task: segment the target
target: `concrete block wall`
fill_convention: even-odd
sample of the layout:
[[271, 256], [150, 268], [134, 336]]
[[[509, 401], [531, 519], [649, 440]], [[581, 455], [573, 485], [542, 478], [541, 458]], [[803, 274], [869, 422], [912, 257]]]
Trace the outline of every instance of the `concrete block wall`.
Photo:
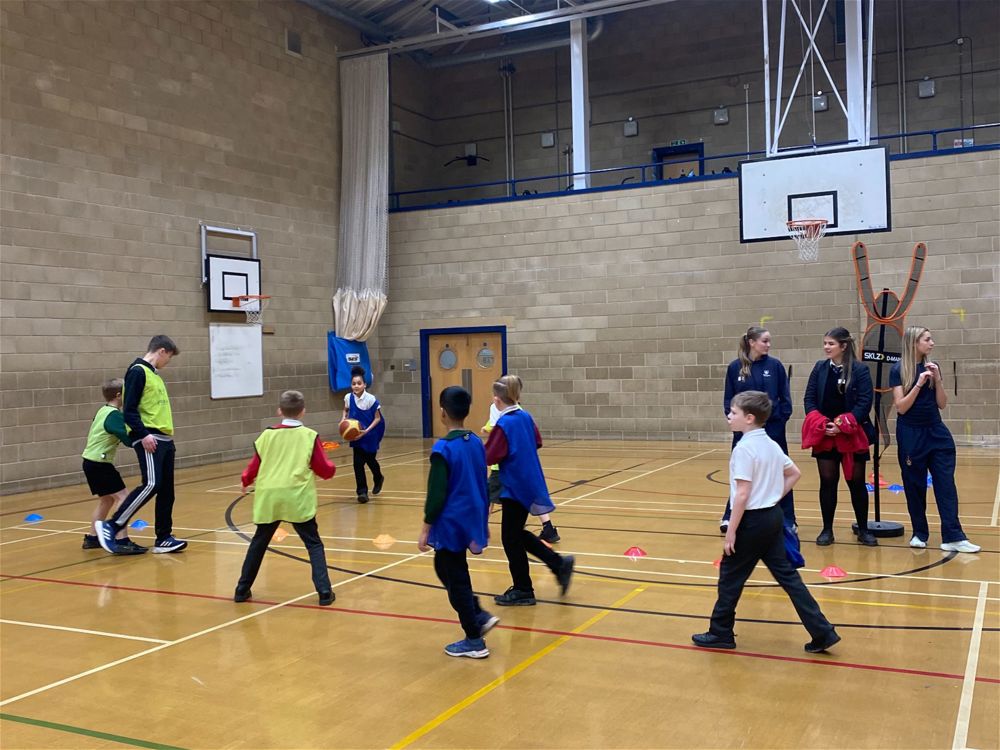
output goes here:
[[[818, 264], [801, 264], [790, 241], [740, 245], [737, 180], [728, 179], [487, 205], [446, 208], [391, 215], [389, 305], [377, 332], [380, 396], [395, 429], [417, 437], [421, 430], [419, 372], [403, 372], [403, 360], [419, 358], [419, 329], [506, 324], [509, 369], [525, 380], [524, 402], [548, 435], [565, 437], [729, 440], [721, 408], [724, 372], [746, 327], [765, 318], [774, 338], [774, 355], [791, 368], [795, 414], [788, 433], [795, 436], [803, 418], [802, 396], [812, 364], [822, 357], [821, 336], [834, 325], [846, 325], [859, 339], [867, 322], [860, 308], [850, 251], [855, 236], [825, 238]], [[950, 391], [957, 371], [958, 395], [951, 395], [946, 417], [959, 442], [1000, 444], [1000, 278], [1000, 209], [998, 205], [999, 154], [985, 152], [892, 162], [893, 231], [859, 237], [868, 245], [874, 285], [903, 291], [915, 241], [927, 242], [929, 253], [921, 286], [906, 322], [931, 327]]]
[[[650, 162], [652, 148], [680, 139], [704, 143], [706, 155], [744, 152], [748, 134], [744, 84], [749, 85], [749, 140], [752, 151], [764, 148], [760, 4], [738, 0], [682, 0], [667, 5], [606, 16], [604, 30], [590, 45], [591, 165], [594, 170]], [[879, 133], [900, 133], [904, 117], [907, 131], [1000, 121], [1000, 24], [992, 4], [971, 0], [943, 4], [934, 0], [907, 0], [904, 4], [905, 94], [900, 104], [896, 7], [893, 2], [876, 5], [876, 92]], [[414, 188], [406, 164], [425, 163], [428, 139], [437, 152], [420, 188], [465, 185], [505, 179], [502, 88], [498, 69], [503, 60], [492, 60], [450, 68], [412, 70], [413, 77], [422, 76], [425, 105], [415, 105], [411, 85], [393, 88], [393, 94], [424, 115], [419, 130], [396, 138], [397, 190]], [[515, 177], [527, 178], [566, 172], [563, 148], [572, 143], [568, 49], [564, 47], [511, 57], [514, 68]], [[812, 116], [808, 98], [796, 98], [782, 134], [782, 145], [810, 143], [839, 140], [847, 136], [845, 122], [820, 65], [807, 66], [799, 93], [815, 88], [829, 94], [829, 111]], [[836, 44], [831, 10], [816, 40], [844, 98], [844, 47]], [[790, 19], [783, 86], [787, 96], [798, 70], [801, 53], [797, 19]], [[411, 204], [502, 195], [502, 187], [409, 198]], [[493, 160], [470, 167], [459, 164], [439, 167], [472, 141]], [[593, 185], [610, 185], [641, 177], [637, 170], [593, 176]], [[777, 66], [779, 5], [772, 3], [771, 44], [772, 65]], [[925, 75], [935, 78], [938, 94], [932, 99], [918, 99], [917, 84]], [[521, 183], [517, 192], [561, 190], [558, 180]], [[624, 138], [621, 128], [628, 115], [639, 120], [639, 136]], [[712, 111], [721, 105], [729, 108], [730, 124], [713, 126]], [[1000, 131], [969, 132], [979, 143], [998, 142]], [[910, 151], [930, 149], [930, 137], [917, 137], [905, 144]], [[706, 163], [706, 171], [735, 168], [739, 159]], [[540, 143], [541, 132], [556, 132], [557, 147], [543, 149]], [[903, 149], [899, 141], [886, 141], [893, 153]], [[969, 40], [961, 46], [954, 44], [959, 35]], [[942, 139], [948, 146], [960, 133]]]
[[[339, 419], [341, 405], [327, 387], [325, 333], [330, 328], [340, 186], [337, 48], [357, 36], [295, 0], [77, 2], [5, 0], [0, 6], [2, 104], [2, 305], [0, 356], [0, 486], [5, 492], [81, 481], [79, 458], [91, 419], [101, 402], [100, 382], [122, 374], [155, 333], [172, 335], [182, 352], [163, 372], [172, 397], [180, 465], [248, 456], [256, 433], [273, 419], [280, 391], [293, 387], [306, 393], [310, 423], [329, 433]], [[209, 398], [208, 314], [201, 279], [199, 222], [256, 229], [259, 237], [264, 292], [275, 296], [266, 320], [275, 333], [264, 336], [265, 397], [215, 401]], [[299, 58], [285, 52], [285, 28], [301, 33], [304, 53]], [[118, 462], [125, 473], [135, 473], [135, 455], [123, 448]]]

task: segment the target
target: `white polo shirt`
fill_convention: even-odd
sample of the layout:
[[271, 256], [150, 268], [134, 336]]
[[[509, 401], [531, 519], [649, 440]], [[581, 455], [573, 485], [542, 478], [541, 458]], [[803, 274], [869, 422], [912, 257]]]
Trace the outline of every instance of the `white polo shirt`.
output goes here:
[[744, 434], [733, 450], [730, 459], [730, 477], [731, 499], [736, 495], [736, 480], [746, 480], [751, 482], [750, 495], [746, 506], [746, 510], [757, 510], [769, 508], [777, 504], [783, 495], [784, 481], [784, 470], [793, 464], [792, 460], [782, 452], [781, 448], [768, 436], [762, 427]]

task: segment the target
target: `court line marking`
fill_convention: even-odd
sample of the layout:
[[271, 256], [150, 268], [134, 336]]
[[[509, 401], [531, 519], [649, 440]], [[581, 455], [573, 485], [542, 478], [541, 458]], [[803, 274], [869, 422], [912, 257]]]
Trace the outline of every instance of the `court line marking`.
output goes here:
[[981, 641], [985, 614], [986, 596], [988, 584], [981, 583], [967, 659], [952, 748], [956, 750], [964, 750], [967, 744], [978, 664], [981, 646]]
[[[67, 533], [79, 533], [80, 530], [84, 530], [88, 527], [84, 526], [77, 530], [44, 530], [47, 532], [36, 536], [32, 536], [3, 542], [0, 542], [0, 546], [4, 546], [21, 542], [37, 540], [49, 536]], [[33, 531], [37, 530], [42, 532], [44, 529], [35, 529], [21, 525], [0, 529], [0, 531], [16, 530]], [[77, 521], [72, 523], [78, 526], [83, 522]]]
[[645, 590], [645, 586], [639, 586], [611, 605], [612, 609], [606, 609], [599, 612], [569, 633], [561, 636], [486, 685], [452, 706], [413, 732], [390, 746], [391, 750], [401, 750], [439, 726], [511, 679], [562, 645], [570, 641], [573, 635], [580, 634], [613, 612], [619, 607], [637, 596]]
[[990, 526], [998, 526], [998, 516], [1000, 516], [1000, 473], [998, 474], [996, 493], [991, 518]]
[[92, 630], [72, 627], [12, 620], [6, 619], [0, 619], [0, 624], [15, 625], [36, 628], [69, 632], [87, 635], [95, 635], [114, 638], [147, 642], [161, 644], [169, 643], [168, 641], [161, 639], [150, 638], [103, 631]]
[[633, 477], [629, 477], [606, 487], [601, 487], [577, 497], [569, 498], [556, 504], [557, 508], [568, 504], [572, 502], [586, 498], [599, 492], [611, 489], [625, 483], [639, 479], [652, 474], [684, 463], [718, 451], [720, 449], [711, 449], [669, 464], [665, 466], [650, 470]]
[[[587, 510], [591, 511], [608, 510], [619, 510], [668, 514], [673, 513], [682, 513], [704, 515], [721, 516], [721, 510], [695, 510], [677, 509], [666, 507], [661, 508], [653, 507], [642, 507], [626, 505], [612, 505], [607, 503], [623, 502], [628, 503], [640, 503], [667, 504], [654, 501], [641, 501], [629, 499], [613, 499], [603, 500], [598, 498], [591, 501], [594, 505], [580, 505], [574, 506], [574, 511]], [[893, 516], [908, 519], [909, 515], [905, 512], [882, 511], [881, 516]], [[796, 511], [797, 518], [808, 520], [820, 520], [821, 516], [804, 515]], [[962, 519], [986, 519], [988, 516], [970, 515], [963, 514]], [[973, 527], [988, 527], [988, 524], [964, 524]], [[705, 503], [703, 507], [713, 507], [709, 504]]]
[[69, 733], [81, 735], [152, 750], [185, 750], [176, 746], [163, 744], [79, 727], [9, 714], [0, 713], [0, 719]]
[[[315, 591], [308, 593], [249, 614], [156, 646], [51, 683], [1, 701], [0, 708], [10, 704], [114, 667], [234, 625], [315, 596]], [[406, 559], [394, 562], [371, 571], [357, 575], [334, 584], [331, 588], [337, 588], [352, 582], [383, 571], [424, 555], [428, 553], [417, 553]]]

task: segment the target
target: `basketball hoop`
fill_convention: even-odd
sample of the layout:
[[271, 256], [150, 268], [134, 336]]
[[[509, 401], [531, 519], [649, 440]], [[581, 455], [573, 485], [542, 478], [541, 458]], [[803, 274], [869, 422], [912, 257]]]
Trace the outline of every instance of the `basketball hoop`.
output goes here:
[[826, 219], [804, 219], [804, 220], [787, 221], [788, 234], [795, 243], [798, 249], [800, 260], [807, 262], [815, 262], [818, 258], [819, 243], [825, 233], [828, 222]]
[[232, 299], [233, 307], [242, 310], [246, 316], [246, 324], [262, 325], [262, 321], [263, 310], [267, 308], [271, 298], [269, 295], [238, 295]]

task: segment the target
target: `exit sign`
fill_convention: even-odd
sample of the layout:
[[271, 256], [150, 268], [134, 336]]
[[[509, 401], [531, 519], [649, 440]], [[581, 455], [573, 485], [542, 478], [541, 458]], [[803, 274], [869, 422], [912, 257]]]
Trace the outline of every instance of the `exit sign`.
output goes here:
[[687, 143], [686, 139], [675, 139], [677, 140], [672, 140], [669, 145], [672, 146], [686, 145]]

